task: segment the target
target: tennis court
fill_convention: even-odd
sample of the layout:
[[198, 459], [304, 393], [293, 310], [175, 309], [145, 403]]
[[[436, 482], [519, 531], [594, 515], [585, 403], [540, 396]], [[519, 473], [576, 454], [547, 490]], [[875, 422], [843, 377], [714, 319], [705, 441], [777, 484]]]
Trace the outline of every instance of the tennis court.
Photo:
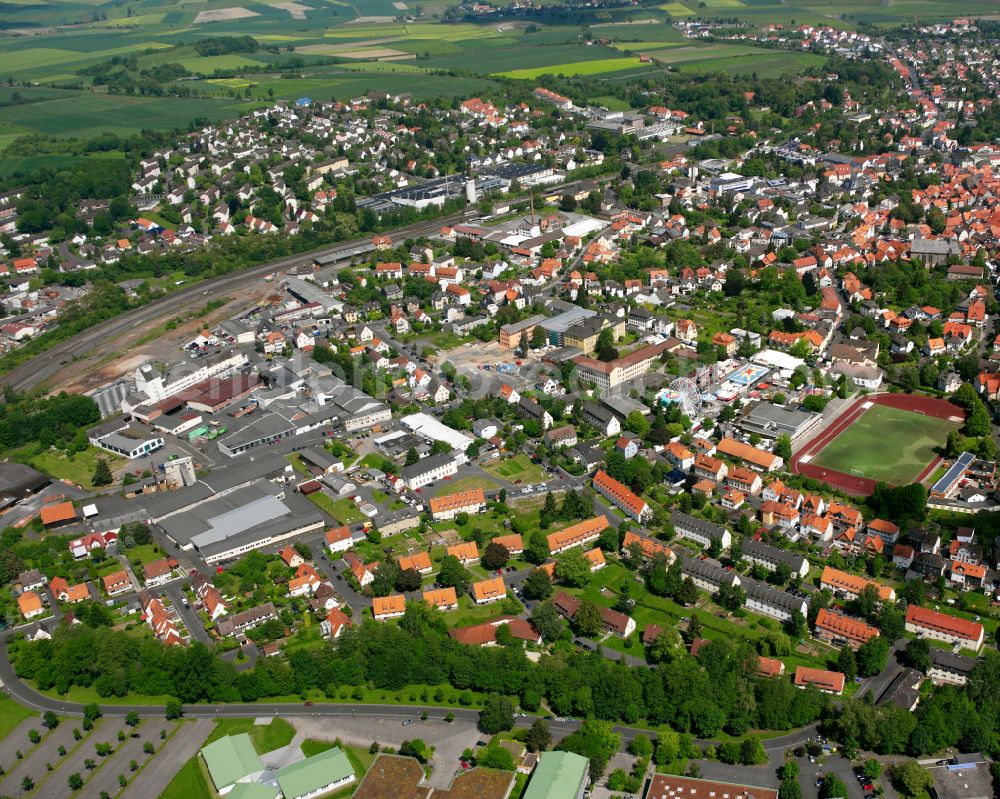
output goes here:
[[852, 476], [899, 485], [916, 481], [936, 456], [935, 449], [945, 443], [948, 432], [961, 426], [961, 422], [954, 419], [942, 418], [880, 404], [871, 404], [860, 416], [818, 453], [809, 458], [809, 466], [841, 472]]

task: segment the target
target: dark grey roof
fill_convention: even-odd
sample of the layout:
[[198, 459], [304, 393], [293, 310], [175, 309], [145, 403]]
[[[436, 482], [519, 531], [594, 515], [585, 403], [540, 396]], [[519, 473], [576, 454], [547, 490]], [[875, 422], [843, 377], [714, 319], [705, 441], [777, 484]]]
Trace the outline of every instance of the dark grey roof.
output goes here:
[[46, 486], [51, 482], [49, 477], [27, 465], [10, 462], [0, 462], [0, 496], [20, 497], [37, 491]]
[[785, 610], [789, 612], [796, 611], [801, 611], [804, 600], [764, 583], [748, 577], [740, 577], [740, 587], [745, 591], [748, 598], [752, 598], [759, 602], [768, 606]]
[[798, 572], [807, 561], [803, 556], [794, 552], [790, 552], [768, 544], [749, 539], [743, 542], [742, 549], [744, 556], [755, 558], [772, 563], [787, 563], [794, 572]]
[[671, 514], [671, 523], [678, 532], [684, 530], [713, 539], [717, 539], [722, 537], [726, 531], [724, 527], [690, 515], [674, 510]]
[[407, 481], [420, 476], [455, 460], [450, 453], [440, 453], [428, 457], [408, 466], [403, 467], [400, 472], [401, 478]]
[[684, 557], [682, 561], [682, 573], [686, 576], [698, 577], [717, 586], [734, 584], [737, 580], [735, 573], [726, 570], [710, 561]]
[[956, 655], [949, 651], [931, 647], [930, 652], [930, 658], [933, 665], [944, 670], [958, 674], [963, 674], [968, 675], [977, 663], [976, 659], [960, 655]]

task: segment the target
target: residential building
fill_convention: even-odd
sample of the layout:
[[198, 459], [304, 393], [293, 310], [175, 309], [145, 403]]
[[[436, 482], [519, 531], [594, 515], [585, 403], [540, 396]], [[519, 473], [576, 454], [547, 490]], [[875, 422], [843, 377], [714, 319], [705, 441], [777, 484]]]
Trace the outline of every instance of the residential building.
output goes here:
[[475, 582], [471, 586], [471, 590], [472, 596], [476, 604], [483, 605], [490, 604], [505, 599], [507, 595], [507, 589], [502, 576]]
[[393, 618], [401, 617], [405, 612], [405, 596], [400, 594], [373, 598], [373, 605], [372, 610], [374, 619], [378, 621], [384, 621]]
[[613, 478], [602, 470], [598, 470], [593, 479], [593, 486], [595, 490], [627, 515], [642, 525], [652, 514], [652, 510], [644, 500], [633, 492], [629, 488]]
[[428, 457], [408, 466], [403, 467], [400, 471], [400, 476], [408, 488], [413, 491], [426, 485], [449, 476], [454, 476], [458, 470], [458, 461], [449, 453], [440, 453]]
[[811, 686], [825, 693], [836, 695], [840, 695], [843, 691], [845, 684], [845, 677], [843, 673], [801, 666], [797, 666], [793, 682], [796, 687], [803, 688]]
[[742, 550], [743, 558], [754, 565], [760, 565], [772, 572], [776, 570], [781, 563], [787, 563], [793, 575], [798, 575], [803, 578], [808, 574], [810, 567], [808, 560], [803, 556], [794, 552], [790, 552], [768, 544], [749, 538], [743, 542]]
[[831, 591], [836, 596], [848, 599], [857, 599], [866, 586], [871, 585], [876, 587], [880, 601], [895, 601], [895, 592], [893, 588], [863, 577], [845, 572], [828, 566], [824, 568], [821, 577], [820, 587]]
[[676, 533], [682, 537], [695, 542], [706, 548], [715, 540], [722, 551], [729, 548], [732, 542], [732, 536], [726, 528], [699, 518], [674, 510], [671, 514], [670, 521]]
[[907, 609], [905, 620], [905, 630], [914, 634], [953, 645], [957, 644], [964, 648], [977, 652], [982, 648], [985, 638], [985, 632], [982, 624], [911, 604]]
[[609, 526], [606, 517], [602, 515], [572, 525], [559, 531], [547, 535], [547, 542], [551, 554], [556, 555], [573, 547], [586, 545], [598, 539], [602, 531]]
[[840, 646], [846, 645], [855, 650], [872, 638], [879, 635], [878, 628], [843, 614], [821, 608], [815, 623], [815, 631], [816, 637]]
[[482, 487], [469, 490], [431, 498], [429, 504], [432, 516], [436, 520], [442, 520], [453, 519], [458, 513], [477, 514], [485, 507], [485, 497]]
[[422, 597], [425, 602], [432, 607], [444, 610], [453, 610], [458, 608], [458, 600], [456, 591], [454, 587], [449, 587], [445, 588], [433, 589], [422, 592]]

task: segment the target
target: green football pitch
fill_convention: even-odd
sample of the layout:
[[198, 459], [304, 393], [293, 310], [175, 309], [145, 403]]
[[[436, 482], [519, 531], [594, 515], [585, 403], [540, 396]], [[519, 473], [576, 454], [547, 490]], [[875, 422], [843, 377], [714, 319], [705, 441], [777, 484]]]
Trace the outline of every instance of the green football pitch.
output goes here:
[[881, 405], [873, 405], [845, 430], [810, 460], [811, 464], [852, 475], [896, 485], [914, 482], [935, 457], [934, 449], [944, 444], [948, 431], [960, 428], [960, 423]]

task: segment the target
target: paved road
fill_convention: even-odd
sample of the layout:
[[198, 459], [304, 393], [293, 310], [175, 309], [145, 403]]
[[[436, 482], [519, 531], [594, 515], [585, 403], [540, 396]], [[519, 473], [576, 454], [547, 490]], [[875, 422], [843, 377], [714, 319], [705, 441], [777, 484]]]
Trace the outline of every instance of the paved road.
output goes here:
[[[425, 710], [430, 719], [444, 719], [448, 713], [453, 713], [456, 722], [467, 724], [474, 728], [478, 721], [479, 711], [465, 708], [388, 705], [375, 704], [363, 705], [340, 703], [291, 704], [287, 703], [236, 703], [226, 704], [184, 705], [183, 710], [185, 717], [199, 719], [272, 716], [285, 718], [348, 719], [370, 718], [382, 721], [397, 721], [402, 725], [405, 720], [417, 720]], [[11, 696], [26, 706], [40, 710], [52, 710], [66, 716], [83, 716], [83, 704], [66, 702], [40, 694], [27, 686], [17, 678], [9, 661], [4, 646], [0, 660], [0, 677]], [[102, 711], [106, 717], [119, 718], [134, 710], [143, 718], [160, 718], [165, 714], [162, 705], [102, 705]], [[813, 724], [779, 737], [770, 739], [764, 745], [768, 751], [793, 747], [816, 735], [817, 725]], [[557, 740], [578, 728], [579, 721], [572, 719], [550, 719], [549, 724], [553, 735]], [[617, 725], [624, 747], [637, 734], [650, 735], [648, 730]], [[517, 726], [527, 727], [538, 717], [525, 715], [516, 720]], [[718, 742], [712, 741], [697, 741], [701, 745]], [[60, 725], [57, 732], [69, 725]]]

